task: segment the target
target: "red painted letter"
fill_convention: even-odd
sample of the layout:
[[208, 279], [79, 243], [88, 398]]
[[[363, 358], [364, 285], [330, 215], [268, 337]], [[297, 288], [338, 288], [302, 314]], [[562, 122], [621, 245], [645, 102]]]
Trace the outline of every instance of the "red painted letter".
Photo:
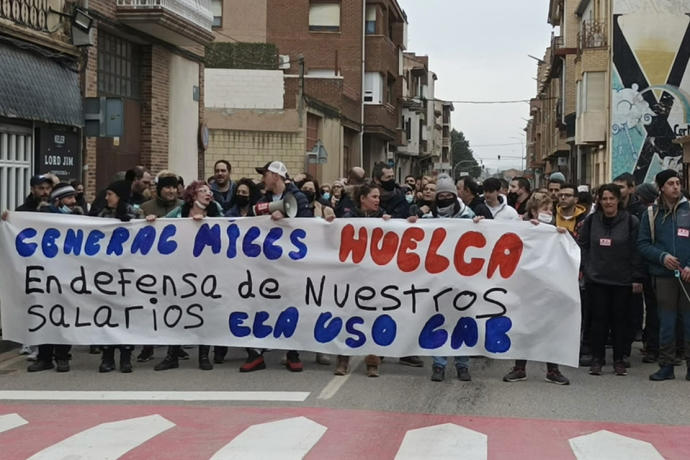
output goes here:
[[343, 228], [341, 235], [341, 245], [339, 255], [341, 262], [345, 262], [347, 259], [350, 253], [352, 253], [352, 259], [355, 264], [359, 264], [362, 260], [366, 252], [367, 242], [367, 230], [363, 227], [359, 229], [359, 240], [354, 240], [354, 226], [350, 224]]
[[506, 279], [511, 277], [515, 271], [519, 262], [523, 248], [523, 243], [518, 235], [511, 233], [507, 233], [500, 238], [494, 247], [489, 264], [487, 275], [490, 280], [498, 267], [502, 277]]
[[423, 230], [420, 228], [409, 228], [403, 233], [397, 259], [399, 269], [404, 272], [413, 272], [420, 264], [420, 258], [417, 254], [407, 251], [409, 250], [413, 250], [417, 248], [417, 242], [423, 240], [425, 235]]
[[449, 261], [446, 257], [438, 255], [437, 251], [445, 239], [446, 235], [446, 230], [442, 228], [438, 228], [433, 232], [430, 245], [425, 262], [425, 268], [428, 273], [435, 274], [445, 271], [449, 266]]
[[370, 252], [372, 260], [378, 265], [386, 265], [392, 260], [396, 253], [398, 247], [399, 239], [398, 235], [394, 232], [389, 232], [384, 235], [382, 228], [375, 228], [372, 233]]
[[473, 276], [480, 272], [484, 264], [485, 260], [480, 258], [473, 258], [468, 264], [465, 260], [464, 256], [467, 248], [472, 247], [483, 248], [486, 244], [486, 238], [479, 232], [468, 232], [463, 234], [456, 244], [454, 256], [454, 262], [457, 272], [463, 276]]

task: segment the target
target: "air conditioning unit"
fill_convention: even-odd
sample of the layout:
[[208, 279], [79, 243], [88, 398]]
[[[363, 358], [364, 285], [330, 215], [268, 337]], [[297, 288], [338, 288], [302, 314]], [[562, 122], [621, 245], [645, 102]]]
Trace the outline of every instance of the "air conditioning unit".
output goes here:
[[279, 69], [284, 70], [290, 69], [291, 66], [290, 61], [290, 56], [288, 55], [279, 55]]

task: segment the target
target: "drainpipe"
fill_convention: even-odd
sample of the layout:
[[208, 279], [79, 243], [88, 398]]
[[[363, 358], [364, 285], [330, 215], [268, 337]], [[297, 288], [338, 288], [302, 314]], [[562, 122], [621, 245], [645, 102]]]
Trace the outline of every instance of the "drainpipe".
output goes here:
[[363, 159], [364, 135], [364, 103], [365, 81], [365, 68], [366, 62], [365, 53], [366, 49], [365, 45], [366, 35], [366, 0], [362, 0], [362, 53], [361, 64], [362, 68], [361, 89], [361, 114], [360, 133], [359, 166], [364, 168]]

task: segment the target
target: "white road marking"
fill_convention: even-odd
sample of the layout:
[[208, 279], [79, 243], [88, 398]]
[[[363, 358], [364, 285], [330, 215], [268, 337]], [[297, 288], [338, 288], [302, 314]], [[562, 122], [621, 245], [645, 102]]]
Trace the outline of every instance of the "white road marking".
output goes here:
[[28, 421], [27, 421], [16, 413], [11, 414], [0, 415], [0, 433], [4, 432], [23, 425], [28, 424]]
[[350, 369], [348, 373], [344, 376], [334, 376], [331, 380], [323, 389], [319, 395], [317, 399], [331, 399], [347, 381], [353, 373], [363, 361], [363, 357], [359, 356], [350, 358]]
[[407, 431], [395, 458], [395, 460], [415, 460], [420, 458], [437, 460], [454, 459], [462, 458], [464, 460], [487, 460], [487, 438], [485, 434], [468, 429], [452, 423], [447, 423]]
[[116, 459], [161, 433], [176, 425], [158, 414], [142, 417], [101, 424], [80, 432], [41, 451], [29, 458], [31, 460], [78, 459], [87, 459], [91, 460], [104, 459]]
[[301, 402], [307, 399], [309, 392], [267, 391], [0, 391], [0, 400], [77, 401], [276, 401]]
[[631, 459], [642, 460], [663, 460], [663, 457], [651, 443], [628, 437], [615, 433], [603, 430], [597, 432], [570, 439], [569, 441], [572, 450], [578, 460], [592, 460], [596, 459], [619, 460], [627, 460]]
[[229, 443], [214, 454], [210, 460], [220, 460], [239, 459], [243, 460], [266, 459], [279, 459], [284, 460], [301, 459], [307, 454], [326, 432], [327, 428], [305, 417], [296, 417], [278, 421], [253, 425], [245, 430]]

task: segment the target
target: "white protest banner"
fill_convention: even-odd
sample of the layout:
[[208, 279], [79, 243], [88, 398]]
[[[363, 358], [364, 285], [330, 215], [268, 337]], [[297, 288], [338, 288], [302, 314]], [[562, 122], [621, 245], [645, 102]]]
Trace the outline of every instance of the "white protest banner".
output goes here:
[[284, 219], [276, 222], [267, 217], [236, 219], [160, 219], [152, 223], [39, 213], [10, 213], [8, 220], [0, 222], [0, 255], [3, 267], [0, 282], [3, 333], [7, 339], [27, 344], [200, 344], [317, 351], [345, 355], [374, 354], [384, 356], [433, 355], [474, 355], [555, 362], [577, 366], [581, 315], [578, 284], [579, 250], [570, 236], [557, 233], [553, 226], [454, 219], [425, 219], [412, 224], [403, 220], [361, 219], [337, 219], [330, 224], [320, 219]]

